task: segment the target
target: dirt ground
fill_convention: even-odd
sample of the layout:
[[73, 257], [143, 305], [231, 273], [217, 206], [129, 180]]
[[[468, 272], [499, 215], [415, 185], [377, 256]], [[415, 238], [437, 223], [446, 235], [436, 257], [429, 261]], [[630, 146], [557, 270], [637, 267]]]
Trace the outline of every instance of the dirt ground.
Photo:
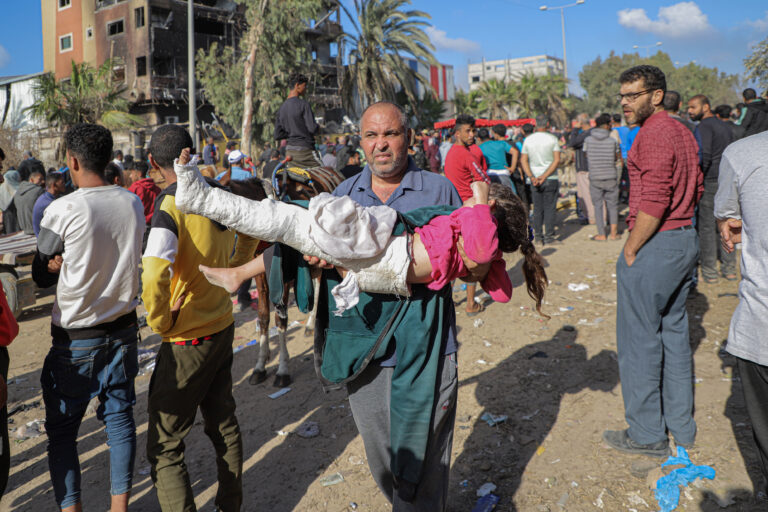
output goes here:
[[[516, 290], [509, 304], [490, 304], [482, 315], [469, 319], [458, 304], [460, 383], [449, 492], [449, 511], [470, 511], [477, 499], [476, 490], [487, 481], [496, 484], [500, 511], [640, 511], [659, 510], [644, 473], [660, 465], [659, 461], [610, 451], [601, 441], [602, 430], [625, 428], [616, 357], [615, 324], [616, 302], [615, 263], [623, 242], [592, 242], [593, 227], [580, 225], [561, 212], [563, 244], [544, 249], [550, 282], [544, 310], [553, 317], [548, 322], [537, 316], [523, 287], [519, 256], [508, 258]], [[247, 383], [258, 349], [246, 347], [235, 354], [233, 373], [239, 420], [244, 438], [244, 511], [381, 511], [389, 509], [370, 476], [361, 439], [357, 433], [344, 392], [323, 393], [313, 371], [311, 341], [300, 326], [292, 328], [289, 341], [293, 382], [289, 393], [272, 400], [272, 379], [255, 387]], [[691, 344], [695, 353], [695, 396], [698, 436], [691, 457], [696, 464], [711, 465], [717, 472], [716, 479], [684, 488], [678, 510], [767, 510], [768, 506], [752, 503], [752, 479], [759, 475], [749, 424], [732, 359], [721, 350], [737, 298], [737, 283], [722, 281], [715, 285], [702, 284], [689, 300]], [[56, 509], [46, 462], [46, 435], [20, 440], [16, 428], [44, 416], [39, 381], [41, 366], [49, 346], [49, 320], [52, 298], [49, 294], [22, 314], [19, 336], [10, 347], [9, 410], [21, 404], [29, 407], [11, 416], [11, 477], [0, 509], [38, 512]], [[93, 413], [84, 418], [78, 438], [85, 510], [108, 510], [109, 488], [108, 454], [104, 429]], [[187, 461], [199, 511], [213, 511], [216, 486], [214, 454], [199, 420], [187, 441]], [[131, 510], [159, 511], [145, 456], [148, 373], [136, 379], [138, 445]], [[236, 346], [255, 339], [255, 310], [236, 314]], [[306, 421], [316, 421], [321, 433], [305, 439], [292, 432]], [[509, 417], [494, 427], [479, 418], [486, 412]], [[157, 349], [157, 342], [144, 327], [141, 349]], [[336, 473], [343, 475], [343, 482], [323, 487], [321, 480]], [[306, 317], [292, 307], [289, 320], [303, 322]], [[589, 285], [587, 291], [569, 291], [570, 283]], [[457, 285], [455, 299], [462, 302], [465, 295]], [[276, 360], [267, 369], [274, 374]]]

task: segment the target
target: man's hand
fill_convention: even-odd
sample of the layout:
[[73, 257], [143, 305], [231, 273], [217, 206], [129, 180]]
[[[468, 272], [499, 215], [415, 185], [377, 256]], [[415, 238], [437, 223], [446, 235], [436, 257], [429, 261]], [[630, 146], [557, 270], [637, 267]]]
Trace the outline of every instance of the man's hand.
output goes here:
[[59, 273], [61, 269], [63, 263], [63, 259], [61, 255], [55, 255], [48, 263], [47, 268], [49, 273]]
[[187, 294], [183, 293], [177, 300], [171, 308], [170, 313], [171, 311], [172, 325], [176, 325], [175, 324], [180, 312], [180, 310], [186, 298]]
[[463, 247], [463, 240], [461, 237], [457, 243], [457, 249], [466, 267], [469, 274], [460, 280], [471, 283], [474, 282], [478, 282], [484, 279], [490, 270], [491, 263], [480, 264], [470, 259], [466, 254]]
[[624, 249], [624, 256], [628, 267], [631, 267], [634, 262], [636, 258], [636, 253], [628, 252], [627, 246], [625, 244]]
[[312, 256], [308, 255], [304, 255], [303, 258], [311, 267], [317, 267], [321, 269], [330, 269], [334, 268], [334, 265], [330, 264], [325, 260]]
[[178, 163], [181, 165], [186, 165], [190, 162], [191, 158], [191, 149], [189, 148], [184, 148], [181, 153], [178, 159]]
[[741, 243], [742, 227], [742, 220], [730, 218], [729, 219], [717, 220], [718, 228], [721, 238], [721, 244], [724, 250], [728, 253], [732, 253], [735, 249], [735, 244]]

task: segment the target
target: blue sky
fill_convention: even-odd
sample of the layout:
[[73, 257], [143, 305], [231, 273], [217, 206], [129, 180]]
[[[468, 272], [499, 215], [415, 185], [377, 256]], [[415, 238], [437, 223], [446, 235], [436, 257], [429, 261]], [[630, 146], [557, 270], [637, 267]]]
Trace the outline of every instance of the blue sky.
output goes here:
[[[694, 60], [701, 65], [713, 66], [730, 73], [743, 73], [742, 59], [748, 54], [750, 45], [768, 37], [768, 3], [763, 0], [700, 0], [679, 2], [675, 0], [585, 0], [585, 4], [565, 9], [569, 77], [577, 84], [580, 67], [599, 56], [607, 56], [612, 49], [618, 53], [634, 51], [632, 45], [649, 45], [661, 41], [661, 48], [682, 64]], [[559, 6], [575, 1], [523, 0], [412, 0], [412, 7], [431, 14], [430, 35], [437, 49], [436, 56], [441, 62], [454, 65], [457, 85], [467, 87], [466, 67], [469, 61], [478, 62], [484, 56], [489, 60], [540, 54], [562, 57], [562, 47], [559, 11], [539, 11], [539, 5]], [[42, 41], [39, 0], [22, 0], [7, 6], [0, 22], [0, 76], [32, 73], [42, 70]], [[352, 0], [342, 0], [349, 6]]]

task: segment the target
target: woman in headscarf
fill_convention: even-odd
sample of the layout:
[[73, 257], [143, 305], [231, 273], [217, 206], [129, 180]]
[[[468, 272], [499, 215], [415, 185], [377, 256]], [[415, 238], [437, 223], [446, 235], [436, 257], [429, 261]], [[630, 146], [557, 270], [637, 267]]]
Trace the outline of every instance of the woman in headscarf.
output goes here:
[[21, 181], [20, 173], [15, 170], [10, 170], [3, 175], [4, 181], [0, 186], [0, 211], [2, 211], [3, 233], [8, 234], [13, 233], [19, 230], [16, 211], [13, 200]]

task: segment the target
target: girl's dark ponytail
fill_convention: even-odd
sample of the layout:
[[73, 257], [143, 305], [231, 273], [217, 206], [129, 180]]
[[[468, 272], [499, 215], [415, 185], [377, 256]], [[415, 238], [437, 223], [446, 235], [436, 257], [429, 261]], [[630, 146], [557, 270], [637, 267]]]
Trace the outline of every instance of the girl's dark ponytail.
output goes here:
[[519, 248], [524, 257], [522, 268], [529, 296], [536, 302], [536, 310], [543, 317], [550, 318], [541, 311], [544, 293], [548, 283], [542, 256], [536, 251], [533, 242], [532, 231], [528, 224], [528, 212], [520, 199], [511, 189], [496, 183], [491, 183], [489, 198], [494, 201], [494, 210], [493, 214], [497, 221], [499, 244], [499, 248], [504, 252], [516, 252]]

